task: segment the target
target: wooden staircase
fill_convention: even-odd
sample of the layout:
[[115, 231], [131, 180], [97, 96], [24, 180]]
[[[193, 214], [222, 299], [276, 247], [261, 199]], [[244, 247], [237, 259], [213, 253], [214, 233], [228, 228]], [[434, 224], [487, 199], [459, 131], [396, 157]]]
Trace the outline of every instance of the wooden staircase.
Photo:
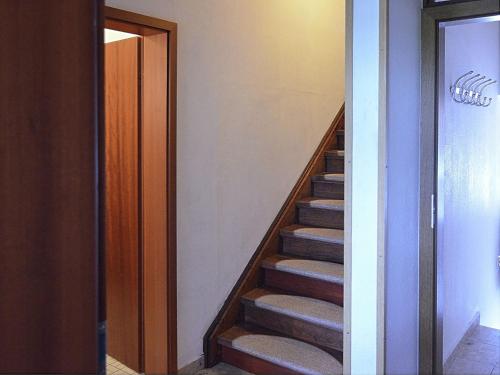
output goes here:
[[[241, 284], [230, 297], [238, 300], [239, 308], [237, 315], [231, 309], [235, 310], [235, 302], [228, 301], [220, 316], [206, 336], [206, 354], [249, 372], [257, 374], [342, 374], [343, 319], [344, 175], [344, 137], [343, 111], [318, 150], [324, 158], [309, 169], [316, 173], [306, 176], [310, 183], [302, 183], [302, 193], [292, 194], [295, 211], [292, 220], [276, 220], [274, 232], [279, 233], [278, 252], [266, 254], [264, 245], [260, 250], [263, 254], [256, 254], [245, 272], [258, 274], [259, 278], [242, 277]], [[211, 336], [216, 342], [216, 350], [210, 340]], [[272, 229], [268, 241], [272, 242]], [[207, 365], [215, 364], [208, 359]], [[283, 222], [289, 224], [280, 227]]]

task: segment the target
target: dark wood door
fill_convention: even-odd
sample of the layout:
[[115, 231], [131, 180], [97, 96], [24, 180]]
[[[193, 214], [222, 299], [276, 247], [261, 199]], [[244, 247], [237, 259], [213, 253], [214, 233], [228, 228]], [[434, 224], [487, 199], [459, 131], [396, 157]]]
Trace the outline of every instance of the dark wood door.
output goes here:
[[102, 35], [101, 24], [102, 0], [0, 0], [0, 88], [0, 102], [0, 373], [96, 374], [99, 370], [99, 303], [98, 155], [101, 88]]
[[140, 353], [141, 349], [141, 329], [140, 316], [142, 296], [140, 292], [141, 279], [140, 212], [140, 201], [139, 100], [140, 39], [136, 37], [105, 44], [105, 107], [106, 199], [106, 289], [108, 354], [136, 371], [141, 371]]

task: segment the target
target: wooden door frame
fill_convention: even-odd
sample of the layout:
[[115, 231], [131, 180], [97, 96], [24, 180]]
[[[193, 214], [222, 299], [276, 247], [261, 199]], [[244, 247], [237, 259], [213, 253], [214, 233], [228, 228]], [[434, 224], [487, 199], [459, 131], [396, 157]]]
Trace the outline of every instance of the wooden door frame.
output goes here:
[[[177, 24], [171, 22], [106, 6], [104, 12], [105, 19], [104, 24], [106, 28], [132, 33], [142, 36], [145, 40], [162, 34], [167, 36], [165, 75], [166, 79], [165, 101], [166, 116], [164, 120], [166, 140], [162, 141], [166, 147], [166, 159], [161, 158], [155, 162], [165, 164], [165, 205], [160, 213], [165, 215], [166, 252], [157, 251], [151, 256], [158, 258], [151, 262], [142, 261], [142, 273], [146, 276], [143, 283], [143, 287], [152, 297], [143, 299], [142, 323], [144, 328], [142, 351], [144, 373], [165, 374], [177, 373], [177, 312], [176, 225], [176, 113], [177, 103], [176, 85], [177, 69]], [[103, 167], [102, 160], [99, 166], [101, 176]], [[103, 218], [104, 213], [102, 209], [99, 217]], [[151, 43], [162, 42], [157, 39]], [[144, 113], [141, 113], [142, 120], [144, 120]], [[156, 329], [146, 329], [150, 326]], [[101, 245], [101, 252], [105, 251]]]
[[438, 188], [437, 170], [438, 164], [438, 127], [440, 115], [439, 96], [439, 67], [442, 62], [440, 55], [440, 37], [439, 28], [445, 22], [462, 19], [475, 18], [499, 14], [500, 8], [498, 0], [478, 0], [471, 2], [453, 3], [427, 8], [422, 11], [421, 91], [420, 171], [419, 257], [419, 374], [441, 374], [443, 370], [443, 312], [442, 299], [439, 295], [441, 280], [440, 264], [437, 249], [437, 222], [436, 207]]

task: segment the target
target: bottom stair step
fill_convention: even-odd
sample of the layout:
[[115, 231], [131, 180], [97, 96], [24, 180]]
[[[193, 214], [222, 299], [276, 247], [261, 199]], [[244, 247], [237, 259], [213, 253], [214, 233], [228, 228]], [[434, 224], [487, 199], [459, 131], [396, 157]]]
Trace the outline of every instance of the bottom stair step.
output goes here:
[[242, 302], [245, 307], [245, 322], [262, 327], [311, 344], [339, 351], [343, 351], [343, 308], [332, 303], [307, 297], [279, 294], [263, 289], [255, 289], [242, 296]]
[[218, 342], [222, 347], [222, 361], [255, 374], [297, 374], [320, 375], [342, 375], [342, 365], [331, 355], [316, 347], [298, 340], [277, 336], [251, 333], [240, 327], [232, 327], [218, 338]]

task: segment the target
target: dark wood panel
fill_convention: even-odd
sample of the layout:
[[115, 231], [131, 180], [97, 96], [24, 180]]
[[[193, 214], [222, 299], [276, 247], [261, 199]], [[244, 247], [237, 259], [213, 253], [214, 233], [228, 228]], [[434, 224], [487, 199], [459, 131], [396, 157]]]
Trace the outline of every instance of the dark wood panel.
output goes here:
[[168, 241], [167, 222], [167, 83], [168, 76], [167, 63], [168, 34], [163, 33], [143, 37], [143, 46], [143, 90], [142, 139], [143, 161], [142, 165], [143, 181], [143, 190], [144, 282], [144, 320], [145, 362], [148, 373], [161, 374], [168, 372], [166, 358], [170, 341], [166, 339], [168, 335], [168, 324], [167, 320], [168, 312], [168, 262], [167, 245]]
[[222, 360], [227, 363], [257, 375], [267, 375], [271, 374], [276, 375], [299, 375], [300, 373], [291, 370], [274, 364], [225, 346], [223, 346], [221, 352]]
[[141, 280], [140, 212], [139, 195], [140, 182], [139, 175], [140, 158], [139, 145], [139, 86], [140, 58], [139, 53], [140, 39], [136, 37], [105, 44], [105, 126], [106, 188], [105, 192], [106, 202], [106, 269], [108, 354], [136, 371], [141, 371], [140, 355], [141, 341], [140, 307], [142, 296], [140, 292]]
[[335, 131], [343, 125], [344, 115], [344, 106], [342, 106], [299, 179], [252, 257], [246, 267], [219, 313], [205, 335], [204, 340], [204, 348], [206, 364], [209, 368], [219, 361], [217, 347], [217, 337], [236, 323], [242, 312], [240, 302], [240, 298], [249, 291], [257, 287], [259, 282], [262, 278], [262, 271], [260, 267], [263, 260], [280, 252], [280, 229], [297, 222], [296, 202], [311, 195], [311, 177], [324, 172], [326, 167], [325, 152], [335, 146]]
[[0, 27], [0, 84], [2, 91], [0, 106], [0, 273], [0, 373], [32, 373], [71, 374], [94, 373], [98, 371], [98, 152], [101, 75], [102, 2], [97, 0], [71, 0], [17, 1], [1, 0], [0, 5], [2, 20]]
[[321, 299], [343, 306], [343, 285], [328, 282], [320, 280], [293, 274], [276, 270], [266, 269], [265, 272], [265, 285], [304, 296]]

